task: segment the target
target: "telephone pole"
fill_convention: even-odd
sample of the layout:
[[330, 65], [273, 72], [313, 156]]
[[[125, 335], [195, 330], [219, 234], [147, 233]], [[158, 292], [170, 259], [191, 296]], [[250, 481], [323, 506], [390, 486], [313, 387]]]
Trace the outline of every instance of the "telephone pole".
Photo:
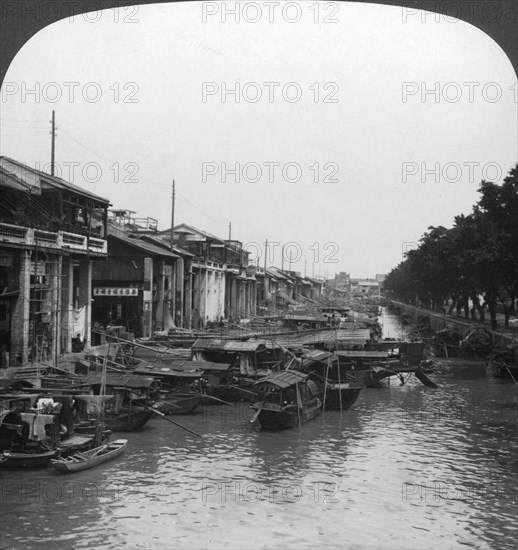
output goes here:
[[53, 109], [52, 114], [52, 118], [51, 122], [52, 128], [50, 134], [51, 132], [51, 176], [55, 176], [55, 139], [56, 135], [55, 118], [55, 112]]
[[172, 203], [171, 220], [170, 241], [170, 245], [171, 251], [173, 251], [174, 245], [174, 229], [175, 207], [175, 180], [173, 180], [172, 185]]

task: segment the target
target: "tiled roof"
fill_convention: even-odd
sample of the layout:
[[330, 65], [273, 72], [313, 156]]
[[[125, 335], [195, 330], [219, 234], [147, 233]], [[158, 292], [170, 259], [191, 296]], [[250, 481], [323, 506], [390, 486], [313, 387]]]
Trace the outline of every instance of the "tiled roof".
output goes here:
[[59, 189], [66, 190], [78, 194], [95, 201], [101, 203], [106, 207], [110, 205], [110, 201], [93, 193], [60, 178], [30, 167], [13, 159], [4, 156], [0, 157], [0, 162], [4, 169], [8, 171], [11, 174], [17, 174], [8, 169], [9, 165], [14, 166], [24, 171], [32, 174], [38, 176], [41, 182]]
[[108, 235], [108, 239], [115, 239], [120, 241], [133, 247], [145, 252], [155, 255], [161, 256], [165, 256], [171, 258], [179, 258], [178, 254], [165, 250], [165, 249], [146, 242], [139, 239], [133, 238], [119, 233], [116, 235]]

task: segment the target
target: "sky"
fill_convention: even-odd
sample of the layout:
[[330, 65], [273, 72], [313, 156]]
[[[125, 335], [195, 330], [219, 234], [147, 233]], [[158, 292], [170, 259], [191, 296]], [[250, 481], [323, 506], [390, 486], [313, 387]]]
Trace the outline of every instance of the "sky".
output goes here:
[[404, 12], [402, 8], [362, 4], [297, 2], [271, 7], [262, 2], [240, 3], [239, 22], [231, 12], [234, 1], [141, 6], [76, 15], [44, 28], [22, 48], [10, 66], [1, 91], [1, 154], [49, 172], [51, 111], [56, 113], [56, 170], [62, 177], [110, 200], [114, 208], [133, 209], [138, 217], [156, 217], [162, 230], [171, 226], [171, 181], [176, 183], [175, 223], [184, 222], [225, 238], [240, 240], [262, 267], [266, 238], [270, 244], [266, 263], [312, 276], [328, 276], [344, 270], [356, 278], [389, 272], [431, 225], [451, 226], [455, 215], [472, 211], [481, 179], [500, 181], [518, 160], [517, 95], [516, 76], [506, 55], [491, 38], [467, 23], [420, 12]]

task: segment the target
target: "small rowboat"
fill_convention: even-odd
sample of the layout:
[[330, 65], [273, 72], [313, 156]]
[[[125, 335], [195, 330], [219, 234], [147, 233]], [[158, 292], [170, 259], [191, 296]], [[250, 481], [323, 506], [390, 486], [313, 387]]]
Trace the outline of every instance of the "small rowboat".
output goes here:
[[9, 452], [11, 451], [4, 452], [3, 456], [0, 454], [0, 469], [33, 469], [42, 467], [48, 465], [51, 459], [57, 455], [57, 451], [51, 450], [52, 451], [36, 452]]
[[52, 460], [52, 464], [57, 471], [65, 473], [79, 471], [91, 468], [114, 458], [123, 453], [127, 445], [127, 439], [119, 439], [96, 448], [83, 452], [77, 452], [67, 458], [61, 458]]

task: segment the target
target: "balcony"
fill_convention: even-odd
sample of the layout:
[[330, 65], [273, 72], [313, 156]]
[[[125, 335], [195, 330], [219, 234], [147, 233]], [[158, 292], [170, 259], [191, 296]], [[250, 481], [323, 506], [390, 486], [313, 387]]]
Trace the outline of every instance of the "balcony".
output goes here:
[[55, 232], [18, 226], [4, 223], [0, 223], [0, 244], [11, 244], [23, 246], [40, 247], [50, 249], [65, 249], [76, 252], [81, 252], [86, 253], [90, 252], [103, 254], [107, 254], [107, 241], [99, 238], [62, 231]]

